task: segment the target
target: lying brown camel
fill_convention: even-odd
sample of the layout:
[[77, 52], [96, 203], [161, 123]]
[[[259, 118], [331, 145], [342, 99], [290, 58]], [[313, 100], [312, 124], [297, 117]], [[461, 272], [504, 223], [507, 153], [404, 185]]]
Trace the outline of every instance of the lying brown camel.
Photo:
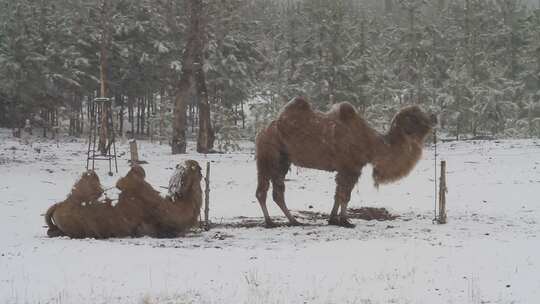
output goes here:
[[403, 109], [393, 118], [389, 131], [383, 135], [371, 128], [349, 103], [335, 104], [329, 112], [323, 113], [313, 110], [308, 102], [303, 97], [297, 97], [286, 105], [277, 119], [258, 133], [256, 140], [256, 158], [258, 177], [256, 196], [262, 209], [267, 227], [275, 226], [269, 215], [266, 203], [267, 192], [271, 181], [273, 198], [288, 219], [291, 226], [300, 224], [288, 210], [284, 198], [285, 186], [284, 181], [291, 164], [301, 167], [337, 172], [335, 197], [328, 224], [349, 227], [355, 227], [348, 221], [347, 208], [351, 192], [359, 178], [363, 167], [368, 163], [373, 165], [373, 178], [376, 186], [395, 181], [408, 175], [420, 158], [425, 139], [437, 122], [436, 115], [427, 116], [418, 106], [410, 106]]
[[171, 179], [168, 196], [163, 197], [145, 181], [145, 171], [139, 166], [132, 167], [126, 176], [118, 180], [116, 187], [121, 191], [118, 198], [118, 202], [113, 206], [111, 199], [100, 199], [103, 192], [98, 176], [92, 171], [84, 173], [65, 200], [50, 207], [46, 212], [45, 219], [48, 226], [47, 234], [51, 237], [62, 236], [68, 236], [72, 238], [97, 238], [150, 236], [155, 237], [174, 237], [197, 224], [202, 203], [202, 194], [200, 183], [202, 176], [200, 167], [196, 161], [188, 160], [182, 165], [177, 166], [176, 174]]

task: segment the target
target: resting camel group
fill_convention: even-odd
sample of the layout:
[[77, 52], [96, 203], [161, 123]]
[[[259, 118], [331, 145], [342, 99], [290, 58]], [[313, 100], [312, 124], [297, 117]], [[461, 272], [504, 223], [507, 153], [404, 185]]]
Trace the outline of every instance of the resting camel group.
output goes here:
[[[292, 164], [301, 167], [337, 172], [334, 202], [329, 219], [329, 224], [352, 228], [353, 224], [348, 220], [347, 207], [351, 193], [359, 178], [363, 167], [370, 163], [373, 167], [373, 179], [376, 185], [393, 182], [408, 175], [420, 159], [425, 139], [437, 122], [436, 116], [426, 114], [417, 106], [406, 107], [396, 114], [387, 133], [380, 134], [370, 126], [350, 103], [335, 104], [330, 111], [324, 113], [314, 110], [305, 98], [297, 97], [285, 105], [278, 117], [258, 133], [256, 139], [257, 197], [263, 213], [266, 227], [276, 227], [269, 214], [266, 204], [267, 193], [271, 183], [273, 199], [283, 212], [291, 225], [301, 225], [287, 208], [284, 197], [285, 187], [285, 177]], [[91, 171], [84, 173], [65, 200], [50, 207], [46, 212], [45, 219], [48, 226], [47, 234], [51, 237], [66, 236], [73, 238], [97, 238], [149, 236], [154, 237], [174, 237], [197, 225], [202, 204], [201, 169], [197, 161], [189, 160], [178, 166], [169, 184], [169, 195], [161, 196], [145, 179], [145, 172], [142, 167], [134, 166], [125, 177], [118, 180], [116, 187], [121, 191], [116, 202], [102, 196], [104, 191], [96, 174]]]
[[51, 237], [66, 236], [73, 238], [97, 238], [150, 236], [151, 237], [175, 237], [197, 224], [202, 203], [202, 193], [200, 183], [202, 177], [200, 165], [195, 161], [189, 160], [183, 164], [178, 165], [169, 186], [169, 195], [164, 197], [145, 181], [145, 172], [141, 166], [133, 166], [126, 176], [118, 180], [116, 187], [121, 191], [116, 202], [106, 198], [101, 198], [104, 192], [98, 177], [95, 172], [90, 171], [83, 174], [73, 187], [71, 192], [65, 200], [50, 207], [45, 214], [45, 219], [48, 226], [47, 234]]

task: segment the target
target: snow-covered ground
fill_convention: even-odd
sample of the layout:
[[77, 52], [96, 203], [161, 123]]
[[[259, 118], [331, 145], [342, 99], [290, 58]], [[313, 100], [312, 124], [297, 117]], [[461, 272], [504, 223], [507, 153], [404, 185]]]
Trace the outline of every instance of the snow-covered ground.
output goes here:
[[[71, 240], [66, 238], [47, 238], [42, 215], [52, 203], [63, 200], [74, 182], [84, 170], [86, 145], [82, 142], [34, 142], [30, 147], [10, 138], [7, 130], [0, 130], [0, 303], [351, 303], [540, 303], [540, 141], [530, 140], [443, 143], [439, 145], [440, 158], [448, 162], [448, 225], [432, 224], [435, 189], [433, 149], [427, 149], [422, 160], [410, 176], [400, 182], [375, 189], [372, 185], [370, 168], [366, 169], [360, 183], [353, 192], [351, 207], [384, 207], [401, 217], [393, 221], [372, 221], [354, 220], [356, 229], [335, 227], [301, 218], [308, 226], [265, 229], [260, 226], [249, 228], [232, 228], [222, 225], [208, 232], [191, 234], [184, 238], [158, 239]], [[211, 216], [214, 223], [223, 224], [255, 217], [262, 223], [260, 208], [254, 197], [256, 178], [253, 148], [246, 144], [242, 153], [218, 155], [171, 155], [168, 147], [140, 141], [140, 158], [149, 162], [145, 167], [149, 182], [155, 186], [166, 185], [176, 163], [188, 158], [212, 162], [211, 189]], [[328, 213], [332, 205], [334, 185], [333, 174], [293, 167], [288, 176], [286, 197], [288, 205], [297, 215], [300, 209]], [[112, 186], [119, 175], [108, 177], [106, 162], [97, 162], [98, 172], [105, 186]], [[127, 144], [119, 144], [120, 174], [127, 172]], [[274, 204], [270, 203], [272, 215], [282, 216]]]

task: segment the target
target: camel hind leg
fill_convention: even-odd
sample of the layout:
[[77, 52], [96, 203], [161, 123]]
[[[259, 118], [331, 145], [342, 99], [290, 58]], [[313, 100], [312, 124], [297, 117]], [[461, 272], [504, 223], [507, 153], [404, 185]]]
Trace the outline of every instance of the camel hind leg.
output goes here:
[[300, 224], [287, 208], [284, 195], [285, 191], [285, 177], [288, 172], [290, 168], [291, 163], [287, 154], [283, 152], [281, 152], [277, 161], [274, 167], [273, 174], [271, 178], [272, 186], [272, 191], [273, 199], [282, 211], [289, 221], [289, 225], [296, 226], [300, 225]]
[[269, 228], [274, 227], [276, 226], [274, 222], [272, 221], [267, 208], [266, 202], [267, 194], [269, 187], [269, 177], [259, 173], [258, 179], [258, 183], [256, 192], [256, 196], [262, 209], [265, 220], [265, 226]]
[[258, 134], [256, 141], [256, 159], [258, 182], [256, 192], [256, 196], [263, 212], [266, 228], [277, 227], [270, 217], [266, 203], [267, 195], [269, 189], [271, 177], [276, 176], [275, 170], [279, 165], [280, 152], [279, 154], [279, 144], [276, 140], [276, 136], [273, 132], [276, 130], [270, 127]]
[[269, 188], [269, 182], [272, 181], [272, 189], [273, 199], [283, 212], [288, 219], [291, 225], [299, 225], [298, 221], [292, 215], [287, 208], [284, 197], [285, 186], [284, 181], [291, 164], [288, 155], [284, 152], [285, 148], [281, 142], [277, 131], [276, 122], [272, 122], [268, 127], [264, 129], [257, 135], [256, 142], [256, 159], [258, 178], [258, 184], [256, 192], [256, 196], [263, 212], [265, 219], [266, 227], [274, 227], [275, 225], [270, 218], [266, 204], [267, 192]]
[[280, 208], [289, 221], [290, 225], [298, 225], [300, 224], [289, 211], [286, 205], [284, 197], [285, 186], [284, 181], [290, 166], [290, 161], [285, 153], [281, 153], [270, 148], [266, 153], [257, 155], [258, 184], [256, 192], [256, 196], [262, 209], [265, 220], [266, 227], [276, 227], [275, 223], [271, 220], [266, 203], [267, 193], [269, 188], [270, 180], [272, 183], [272, 196], [274, 201]]
[[[264, 165], [259, 163], [259, 158], [258, 161], [258, 184], [256, 192], [256, 196], [262, 209], [265, 220], [265, 225], [268, 227], [274, 227], [277, 225], [271, 220], [266, 203], [267, 194], [271, 180], [272, 184], [272, 196], [274, 201], [280, 208], [289, 221], [290, 225], [300, 225], [300, 224], [289, 211], [286, 205], [284, 197], [285, 187], [284, 180], [290, 166], [288, 159], [283, 153], [278, 158], [273, 160], [272, 162], [268, 162], [269, 158], [265, 160]], [[268, 168], [270, 170], [264, 170], [264, 168]]]
[[284, 175], [283, 177], [279, 177], [272, 179], [273, 197], [274, 200], [288, 219], [290, 225], [295, 226], [301, 225], [292, 214], [291, 214], [286, 205], [284, 197], [285, 188], [284, 179]]

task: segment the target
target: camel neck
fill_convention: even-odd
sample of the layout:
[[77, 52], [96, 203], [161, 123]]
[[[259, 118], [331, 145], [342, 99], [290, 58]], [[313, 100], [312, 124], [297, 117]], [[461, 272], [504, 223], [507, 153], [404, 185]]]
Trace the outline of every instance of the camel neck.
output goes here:
[[181, 200], [184, 201], [191, 202], [195, 202], [195, 200], [201, 201], [201, 198], [202, 192], [200, 188], [200, 185], [199, 187], [195, 186], [192, 186], [190, 190], [185, 193]]
[[421, 157], [422, 149], [421, 145], [413, 137], [407, 136], [398, 130], [392, 129], [388, 133], [379, 136], [379, 141], [377, 145], [377, 153], [374, 154], [372, 165], [374, 166], [373, 175], [376, 185], [393, 182], [404, 177], [409, 174]]

